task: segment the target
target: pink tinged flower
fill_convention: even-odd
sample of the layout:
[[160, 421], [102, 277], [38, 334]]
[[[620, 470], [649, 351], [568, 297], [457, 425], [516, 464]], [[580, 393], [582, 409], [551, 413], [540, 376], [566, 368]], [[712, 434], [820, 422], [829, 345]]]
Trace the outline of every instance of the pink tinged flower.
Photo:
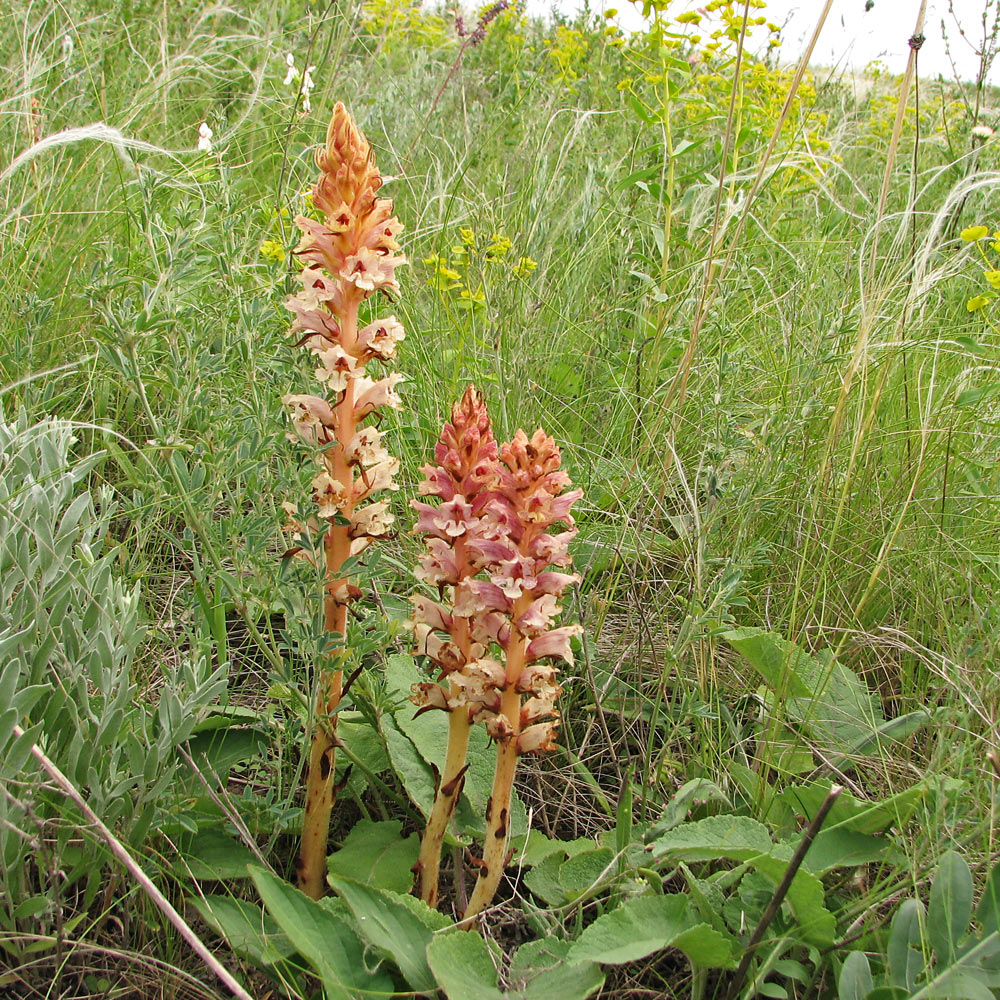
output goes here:
[[503, 562], [490, 577], [491, 582], [501, 589], [506, 596], [512, 600], [516, 600], [524, 591], [532, 591], [536, 588], [538, 581], [534, 574], [534, 560], [517, 554], [512, 558]]
[[429, 682], [420, 682], [412, 685], [410, 701], [418, 707], [417, 716], [425, 712], [436, 709], [450, 712], [453, 706], [449, 702], [448, 694], [441, 685]]
[[347, 500], [347, 490], [341, 482], [332, 478], [326, 470], [322, 470], [313, 479], [311, 483], [319, 508], [318, 513], [320, 517], [332, 517], [342, 510]]
[[558, 748], [555, 742], [558, 732], [558, 721], [550, 721], [533, 725], [524, 730], [518, 735], [516, 745], [518, 754], [554, 751]]
[[[467, 550], [473, 558], [473, 565], [477, 571], [483, 567], [498, 564], [511, 560], [516, 554], [515, 550], [505, 541], [490, 537], [482, 537], [472, 536], [467, 541]], [[476, 527], [478, 532], [492, 532], [491, 524], [483, 519], [479, 519]]]
[[568, 574], [551, 571], [538, 574], [535, 590], [536, 594], [552, 594], [559, 596], [572, 584], [579, 583], [582, 578], [579, 574]]
[[422, 496], [434, 496], [449, 500], [456, 495], [455, 483], [451, 476], [443, 468], [428, 466], [423, 466], [420, 470], [426, 478], [418, 484], [418, 493]]
[[[414, 572], [415, 577], [429, 585], [438, 587], [448, 584], [457, 584], [459, 579], [454, 550], [443, 540], [436, 538], [432, 538], [427, 541], [426, 550], [419, 555], [419, 565]], [[463, 614], [456, 606], [456, 613]]]
[[306, 394], [289, 394], [282, 397], [282, 403], [289, 408], [294, 430], [302, 440], [314, 446], [330, 441], [332, 435], [324, 432], [334, 430], [336, 422], [335, 413], [327, 401], [319, 397]]
[[556, 521], [561, 521], [573, 527], [574, 521], [569, 512], [572, 505], [583, 496], [583, 490], [578, 488], [553, 498], [548, 505], [547, 519], [550, 524]]
[[348, 256], [339, 272], [339, 276], [364, 291], [369, 293], [379, 290], [398, 291], [398, 285], [395, 280], [394, 271], [396, 267], [406, 262], [404, 258], [387, 254], [381, 254], [367, 247], [361, 246], [356, 253]]
[[350, 516], [351, 525], [350, 534], [352, 538], [369, 537], [377, 537], [385, 535], [390, 529], [395, 520], [393, 515], [388, 509], [388, 504], [384, 501], [378, 501], [353, 511]]
[[399, 459], [390, 456], [387, 460], [369, 468], [363, 469], [360, 475], [353, 484], [352, 497], [355, 502], [360, 502], [373, 494], [382, 490], [398, 490], [399, 488], [392, 478], [399, 468]]
[[471, 621], [472, 626], [471, 631], [473, 639], [486, 646], [491, 642], [496, 642], [502, 649], [506, 650], [510, 639], [511, 627], [507, 616], [495, 611], [488, 611], [476, 615]]
[[494, 688], [502, 688], [505, 683], [506, 675], [504, 666], [496, 660], [489, 658], [482, 657], [468, 661], [462, 671], [465, 676], [480, 678], [486, 686]]
[[441, 505], [436, 511], [432, 519], [432, 523], [442, 537], [454, 539], [466, 533], [469, 528], [473, 526], [472, 517], [472, 508], [460, 494], [451, 500]]
[[315, 371], [316, 378], [327, 386], [330, 391], [339, 393], [345, 389], [349, 381], [355, 377], [356, 360], [337, 343], [326, 349], [314, 352], [321, 365]]
[[444, 639], [436, 632], [427, 625], [416, 624], [413, 629], [415, 644], [414, 655], [426, 656], [433, 660], [444, 672], [449, 673], [461, 669], [465, 662], [461, 652], [455, 644]]
[[533, 664], [523, 669], [516, 683], [517, 692], [539, 695], [556, 686], [557, 669], [550, 664]]
[[[510, 612], [512, 602], [497, 585], [488, 581], [473, 579], [465, 579], [455, 588], [454, 603], [454, 613], [463, 617], [472, 618], [486, 611]], [[432, 538], [428, 544], [437, 540]]]
[[500, 743], [507, 743], [515, 733], [512, 725], [505, 715], [498, 713], [486, 719], [485, 723], [487, 731], [491, 738]]
[[556, 597], [551, 594], [545, 594], [532, 602], [515, 624], [523, 635], [533, 638], [548, 630], [561, 610], [556, 602]]
[[529, 698], [522, 705], [520, 711], [520, 722], [522, 729], [526, 728], [541, 719], [557, 714], [555, 710], [555, 700], [561, 689], [555, 687], [543, 695]]
[[403, 326], [397, 321], [395, 316], [391, 316], [386, 319], [376, 321], [363, 328], [358, 334], [358, 345], [372, 354], [386, 360], [390, 360], [395, 356], [397, 344], [405, 338], [405, 332]]
[[381, 445], [383, 432], [373, 426], [367, 426], [362, 428], [354, 435], [345, 452], [345, 456], [349, 464], [356, 465], [371, 466], [383, 463], [389, 460], [391, 456]]
[[452, 627], [453, 618], [451, 614], [441, 605], [422, 595], [414, 595], [409, 599], [414, 606], [411, 622], [426, 625], [433, 629], [437, 629], [444, 632], [449, 632]]
[[[571, 638], [581, 634], [583, 630], [580, 625], [568, 625], [539, 634], [529, 643], [526, 654], [527, 662], [532, 663], [540, 659], [552, 657], [563, 660], [572, 666], [575, 661], [570, 642]], [[541, 671], [555, 669], [550, 667], [540, 667], [534, 668], [530, 667], [526, 669]], [[529, 690], [520, 686], [522, 681], [519, 681], [519, 690]]]
[[404, 380], [404, 376], [396, 372], [384, 378], [377, 380], [372, 380], [365, 376], [359, 376], [356, 381], [354, 417], [357, 422], [377, 409], [386, 406], [393, 408], [400, 408], [401, 402], [394, 390], [396, 385]]
[[564, 566], [570, 562], [568, 551], [570, 542], [577, 536], [575, 528], [555, 535], [543, 533], [535, 536], [529, 547], [529, 553], [542, 564]]

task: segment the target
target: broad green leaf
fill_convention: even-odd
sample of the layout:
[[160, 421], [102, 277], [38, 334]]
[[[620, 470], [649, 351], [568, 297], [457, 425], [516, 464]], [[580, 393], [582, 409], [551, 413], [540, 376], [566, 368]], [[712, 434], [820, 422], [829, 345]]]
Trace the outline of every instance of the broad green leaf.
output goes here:
[[778, 697], [783, 699], [787, 714], [832, 749], [845, 753], [871, 737], [885, 721], [875, 700], [861, 680], [848, 668], [838, 662], [828, 653], [812, 656], [785, 638], [758, 628], [729, 630], [722, 635], [761, 675]]
[[887, 947], [887, 953], [889, 981], [892, 986], [904, 989], [908, 992], [913, 990], [919, 973], [924, 966], [924, 958], [921, 947], [921, 930], [920, 926], [923, 909], [918, 900], [907, 900], [900, 907], [892, 922]]
[[404, 893], [409, 891], [413, 883], [412, 867], [419, 853], [419, 840], [415, 833], [403, 838], [401, 834], [402, 825], [400, 821], [376, 822], [362, 818], [352, 828], [341, 849], [327, 857], [328, 872], [375, 887]]
[[202, 898], [193, 897], [188, 900], [210, 927], [222, 936], [234, 951], [260, 966], [274, 965], [296, 954], [296, 949], [287, 936], [278, 929], [274, 921], [257, 906], [249, 902], [222, 895], [208, 895]]
[[202, 880], [220, 880], [243, 879], [248, 877], [248, 866], [257, 862], [256, 856], [243, 844], [217, 829], [205, 828], [192, 835], [179, 840], [179, 856], [173, 866], [178, 874], [187, 875], [189, 871], [194, 878]]
[[[838, 797], [829, 813], [823, 828], [824, 832], [839, 828], [867, 834], [881, 833], [891, 826], [904, 826], [919, 804], [930, 795], [937, 794], [941, 789], [936, 779], [928, 778], [901, 792], [884, 799], [872, 802], [858, 799], [845, 790]], [[815, 782], [804, 785], [793, 785], [781, 793], [779, 799], [795, 813], [811, 821], [829, 792], [829, 783]]]
[[622, 964], [641, 959], [670, 947], [676, 947], [685, 953], [694, 966], [705, 968], [727, 968], [733, 965], [734, 939], [691, 917], [688, 897], [682, 894], [667, 895], [648, 895], [632, 899], [597, 918], [570, 947], [566, 957], [569, 962], [591, 961], [606, 964]]
[[533, 894], [550, 906], [560, 906], [569, 901], [559, 881], [559, 874], [563, 861], [562, 853], [554, 853], [547, 856], [524, 875], [524, 883]]
[[928, 909], [927, 934], [939, 963], [951, 964], [957, 952], [959, 943], [968, 933], [973, 907], [973, 882], [970, 869], [962, 857], [955, 851], [948, 851], [942, 856], [932, 884]]
[[872, 990], [874, 985], [869, 962], [864, 952], [853, 951], [848, 956], [843, 965], [838, 980], [839, 1000], [864, 1000]]
[[567, 962], [591, 961], [606, 964], [623, 964], [644, 958], [669, 946], [673, 938], [691, 926], [688, 914], [688, 899], [684, 894], [642, 896], [628, 901], [599, 917], [585, 929], [568, 951]]
[[606, 847], [597, 850], [580, 853], [562, 863], [558, 876], [559, 883], [568, 900], [573, 900], [583, 895], [602, 882], [617, 874], [617, 867], [614, 863], [614, 852]]
[[804, 866], [814, 873], [822, 874], [839, 867], [856, 867], [881, 861], [892, 846], [885, 838], [875, 837], [849, 830], [836, 828], [829, 830], [822, 830], [813, 841], [805, 857]]
[[312, 900], [296, 888], [264, 869], [250, 866], [250, 875], [268, 911], [299, 953], [310, 963], [323, 985], [328, 1000], [350, 1000], [354, 997], [375, 992], [391, 992], [393, 988], [391, 978], [381, 971], [369, 972], [365, 960], [363, 946], [345, 920], [333, 913], [329, 907]]
[[759, 628], [743, 628], [724, 632], [721, 637], [736, 649], [761, 676], [771, 689], [786, 697], [810, 698], [814, 692], [801, 677], [800, 672], [809, 658], [808, 654], [783, 637]]
[[[825, 895], [822, 883], [819, 878], [804, 869], [800, 868], [793, 878], [785, 900], [794, 914], [801, 935], [810, 943], [823, 947], [832, 943], [836, 933], [836, 921], [833, 915], [825, 906]], [[788, 866], [788, 859], [768, 856], [752, 862], [753, 866], [770, 880], [776, 888], [784, 877]]]
[[450, 922], [444, 915], [432, 910], [418, 899], [365, 885], [346, 878], [330, 875], [329, 883], [346, 903], [355, 919], [359, 932], [366, 941], [391, 957], [412, 989], [418, 992], [433, 993], [437, 984], [427, 962], [426, 951], [435, 931], [447, 926]]
[[572, 841], [563, 841], [550, 838], [538, 830], [531, 830], [525, 838], [512, 838], [512, 845], [516, 862], [526, 867], [531, 867], [539, 864], [546, 858], [554, 854], [560, 854], [564, 856], [573, 856], [595, 848], [595, 842], [588, 838], [579, 838]]
[[984, 936], [1000, 930], [1000, 862], [991, 869], [976, 911], [976, 919], [981, 925]]
[[425, 816], [429, 815], [432, 807], [435, 790], [434, 778], [431, 769], [412, 743], [398, 727], [394, 717], [386, 713], [381, 718], [382, 731], [394, 771], [402, 779], [405, 791]]
[[727, 932], [721, 932], [708, 923], [701, 923], [693, 926], [677, 935], [670, 944], [684, 953], [693, 967], [701, 969], [718, 968], [722, 969], [733, 968], [737, 965], [735, 957], [738, 946], [736, 940]]
[[566, 961], [571, 942], [550, 937], [521, 946], [511, 960], [508, 976], [512, 986], [508, 996], [522, 1000], [584, 1000], [603, 986], [605, 977], [599, 966], [591, 962], [572, 964]]
[[774, 846], [765, 825], [748, 817], [729, 815], [716, 815], [682, 825], [654, 839], [650, 848], [655, 857], [681, 857], [687, 861], [709, 861], [724, 857], [739, 861], [748, 861], [760, 855], [769, 853]]
[[427, 960], [437, 983], [449, 1000], [505, 1000], [505, 995], [497, 987], [497, 971], [486, 944], [477, 933], [464, 931], [455, 931], [436, 935], [427, 946], [426, 952]]

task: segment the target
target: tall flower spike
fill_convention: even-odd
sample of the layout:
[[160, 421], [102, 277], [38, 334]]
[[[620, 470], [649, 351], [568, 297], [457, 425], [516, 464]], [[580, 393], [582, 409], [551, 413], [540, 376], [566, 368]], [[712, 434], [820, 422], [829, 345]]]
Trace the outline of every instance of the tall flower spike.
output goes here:
[[[571, 480], [560, 467], [561, 455], [553, 439], [539, 429], [530, 439], [519, 429], [511, 443], [502, 447], [496, 492], [512, 548], [510, 556], [491, 569], [489, 581], [479, 581], [473, 586], [478, 599], [493, 609], [506, 627], [504, 675], [493, 685], [492, 699], [485, 698], [482, 716], [498, 747], [495, 777], [487, 809], [487, 827], [482, 867], [464, 915], [465, 926], [493, 900], [503, 870], [510, 827], [510, 802], [518, 755], [555, 749], [558, 721], [555, 702], [560, 692], [555, 665], [547, 661], [561, 659], [573, 663], [569, 639], [583, 630], [577, 625], [552, 628], [559, 611], [558, 600], [565, 589], [580, 577], [548, 568], [569, 566], [568, 544], [575, 534], [570, 508], [582, 495], [581, 489], [566, 491]], [[550, 531], [558, 521], [569, 527], [555, 535]]]
[[430, 658], [440, 674], [440, 682], [415, 685], [412, 699], [422, 712], [436, 708], [449, 712], [449, 738], [445, 763], [423, 838], [416, 868], [421, 898], [431, 906], [437, 904], [440, 858], [443, 839], [462, 790], [471, 722], [485, 707], [479, 697], [485, 686], [475, 678], [504, 675], [501, 666], [487, 657], [484, 619], [490, 609], [472, 602], [456, 608], [456, 595], [483, 568], [510, 554], [510, 549], [498, 540], [504, 529], [493, 488], [498, 476], [498, 451], [485, 404], [473, 386], [468, 387], [445, 425], [435, 450], [436, 466], [424, 466], [420, 494], [442, 501], [437, 505], [415, 500], [411, 502], [419, 517], [413, 532], [426, 537], [416, 574], [419, 579], [439, 588], [441, 603], [420, 595], [411, 598], [415, 608], [412, 617], [417, 652]]
[[[392, 202], [376, 195], [382, 183], [370, 146], [341, 102], [335, 105], [326, 142], [315, 154], [321, 174], [313, 189], [313, 203], [323, 214], [322, 222], [299, 215], [295, 220], [303, 234], [295, 253], [306, 265], [297, 277], [303, 286], [286, 304], [295, 317], [289, 333], [312, 354], [314, 373], [323, 395], [289, 394], [282, 399], [290, 411], [295, 436], [312, 449], [317, 471], [311, 482], [323, 533], [322, 554], [299, 544], [288, 551], [323, 565], [325, 629], [340, 636], [341, 652], [330, 666], [319, 667], [317, 702], [310, 739], [310, 757], [298, 874], [299, 887], [315, 899], [325, 888], [327, 831], [335, 798], [334, 771], [337, 709], [343, 694], [342, 669], [348, 603], [361, 593], [340, 571], [345, 561], [390, 531], [394, 518], [377, 493], [398, 488], [392, 479], [400, 463], [383, 448], [381, 430], [361, 423], [381, 408], [400, 406], [395, 387], [402, 375], [368, 376], [366, 364], [391, 362], [405, 331], [393, 315], [358, 328], [359, 307], [376, 292], [399, 293], [394, 270], [405, 262], [396, 239], [402, 227], [393, 215]], [[300, 521], [292, 508], [289, 527], [297, 543], [315, 535], [315, 517]]]

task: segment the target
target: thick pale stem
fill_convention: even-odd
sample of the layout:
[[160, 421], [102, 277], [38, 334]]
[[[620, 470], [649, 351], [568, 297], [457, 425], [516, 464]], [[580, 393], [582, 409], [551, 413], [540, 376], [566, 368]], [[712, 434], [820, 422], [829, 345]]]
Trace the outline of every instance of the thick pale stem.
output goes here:
[[[417, 867], [420, 896], [430, 907], [436, 907], [438, 898], [440, 861], [444, 836], [455, 810], [463, 787], [471, 724], [467, 709], [461, 708], [449, 714], [449, 736], [445, 763], [426, 828], [422, 838]], [[467, 618], [456, 616], [453, 620], [453, 638], [467, 663], [471, 654], [470, 624]], [[464, 567], [466, 558], [465, 538], [459, 537], [455, 544], [456, 565]]]
[[[471, 919], [492, 902], [505, 866], [510, 824], [510, 809], [514, 777], [517, 763], [517, 732], [498, 747], [497, 762], [493, 785], [487, 811], [487, 828], [482, 861], [482, 866], [463, 918], [463, 925], [467, 930], [471, 925]], [[503, 712], [511, 720], [515, 730], [519, 730], [520, 696], [514, 689], [507, 689], [502, 696]]]
[[[335, 770], [337, 709], [342, 696], [342, 669], [322, 670], [318, 680], [317, 704], [310, 740], [310, 760], [307, 781], [300, 854], [297, 864], [297, 880], [299, 888], [313, 899], [319, 899], [325, 891], [327, 870], [326, 855], [330, 820], [336, 797]], [[348, 526], [331, 524], [325, 538], [326, 577], [324, 603], [325, 630], [340, 636], [342, 646], [346, 638], [347, 605], [335, 595], [347, 581], [339, 576], [340, 570], [349, 557], [351, 542]], [[333, 446], [334, 477], [350, 490], [354, 474], [346, 459], [346, 450], [355, 433], [354, 404], [354, 382], [349, 380], [341, 399], [335, 408], [337, 415], [337, 445]], [[358, 301], [352, 299], [347, 305], [341, 328], [344, 347], [348, 349], [356, 342]], [[350, 502], [342, 512], [347, 518], [354, 509]]]
[[438, 900], [440, 862], [443, 839], [455, 810], [463, 787], [470, 730], [468, 710], [463, 707], [449, 713], [449, 735], [446, 759], [440, 782], [422, 839], [417, 867], [421, 899], [432, 907], [436, 907]]
[[[512, 735], [498, 747], [495, 776], [487, 811], [487, 828], [481, 870], [463, 918], [463, 925], [466, 929], [471, 926], [470, 919], [480, 912], [492, 902], [505, 865], [510, 825], [510, 808], [513, 784], [517, 761], [517, 738], [520, 732], [520, 718], [521, 698], [515, 687], [525, 664], [527, 641], [523, 636], [511, 639], [507, 652], [506, 682], [501, 701], [501, 711], [512, 727]], [[522, 597], [515, 604], [513, 616], [516, 621], [530, 602], [530, 596]]]

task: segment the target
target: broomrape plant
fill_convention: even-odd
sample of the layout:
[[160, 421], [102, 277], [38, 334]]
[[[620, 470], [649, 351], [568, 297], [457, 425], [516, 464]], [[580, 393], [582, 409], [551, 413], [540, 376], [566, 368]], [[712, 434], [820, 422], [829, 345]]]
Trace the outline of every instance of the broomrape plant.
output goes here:
[[[316, 708], [312, 727], [298, 884], [311, 898], [320, 898], [325, 887], [327, 830], [337, 791], [334, 782], [337, 710], [344, 693], [342, 666], [348, 604], [361, 593], [340, 571], [346, 562], [388, 532], [394, 520], [386, 501], [372, 499], [381, 491], [398, 489], [393, 477], [400, 463], [382, 447], [382, 431], [365, 420], [384, 407], [400, 406], [394, 387], [404, 377], [397, 373], [374, 379], [365, 374], [369, 361], [391, 362], [405, 331], [393, 315], [358, 328], [360, 304], [377, 292], [399, 293], [394, 269], [405, 262], [395, 238], [403, 227], [393, 215], [392, 201], [376, 196], [382, 183], [370, 146], [341, 102], [334, 109], [326, 140], [315, 155], [321, 174], [313, 190], [313, 203], [323, 216], [322, 222], [298, 215], [295, 221], [304, 235], [294, 253], [307, 264], [297, 276], [303, 288], [286, 303], [295, 316], [290, 332], [316, 359], [315, 375], [327, 395], [293, 394], [284, 397], [297, 437], [313, 450], [318, 471], [312, 481], [317, 515], [302, 522], [294, 505], [285, 504], [292, 533], [300, 543], [290, 552], [312, 561], [325, 572], [324, 621], [326, 631], [339, 637], [340, 646], [330, 662], [318, 668]], [[313, 550], [306, 539], [322, 532], [322, 547]]]
[[[569, 510], [583, 491], [565, 491], [570, 484], [554, 440], [539, 429], [530, 439], [519, 429], [512, 442], [497, 450], [485, 406], [471, 386], [446, 424], [434, 454], [440, 465], [425, 467], [420, 493], [442, 499], [440, 506], [413, 501], [420, 518], [414, 530], [427, 538], [416, 577], [440, 589], [441, 603], [414, 596], [413, 628], [418, 651], [439, 667], [441, 683], [425, 682], [414, 686], [413, 699], [421, 712], [437, 708], [449, 712], [449, 740], [445, 766], [422, 842], [417, 867], [421, 897], [430, 905], [436, 904], [441, 844], [463, 783], [470, 725], [481, 720], [498, 746], [495, 776], [487, 810], [487, 829], [480, 874], [463, 918], [467, 921], [492, 902], [506, 858], [513, 781], [518, 755], [554, 749], [559, 715], [554, 703], [560, 692], [554, 660], [573, 662], [570, 639], [582, 630], [578, 625], [551, 628], [559, 612], [558, 597], [580, 577], [548, 568], [569, 566], [568, 545], [576, 533]], [[568, 529], [553, 535], [549, 529], [563, 521]]]
[[[554, 627], [560, 594], [580, 577], [560, 570], [570, 566], [568, 547], [576, 532], [570, 510], [583, 491], [571, 489], [556, 442], [539, 429], [530, 438], [520, 429], [510, 443], [497, 447], [484, 401], [470, 385], [445, 425], [419, 491], [441, 502], [412, 501], [419, 518], [413, 531], [426, 537], [416, 577], [439, 591], [439, 601], [416, 595], [411, 623], [418, 653], [428, 657], [439, 671], [438, 680], [415, 685], [412, 697], [421, 712], [437, 708], [449, 714], [449, 746], [416, 867], [420, 895], [431, 907], [437, 904], [441, 846], [463, 785], [471, 724], [482, 721], [498, 748], [480, 875], [463, 918], [468, 921], [492, 901], [505, 863], [513, 781], [518, 755], [554, 749], [558, 722], [556, 660], [573, 661], [570, 642], [581, 626]], [[307, 559], [324, 574], [324, 626], [338, 643], [330, 660], [319, 665], [298, 873], [298, 887], [315, 900], [325, 891], [327, 833], [338, 789], [334, 779], [337, 714], [346, 686], [343, 677], [348, 604], [362, 593], [347, 576], [346, 563], [389, 530], [394, 519], [378, 492], [397, 489], [393, 477], [400, 463], [381, 446], [382, 431], [365, 420], [384, 406], [397, 407], [397, 372], [374, 380], [364, 372], [368, 361], [391, 362], [404, 331], [393, 315], [358, 329], [360, 304], [377, 292], [398, 293], [394, 269], [404, 262], [396, 238], [401, 229], [389, 201], [375, 196], [382, 183], [368, 144], [340, 102], [316, 159], [321, 172], [311, 200], [323, 219], [295, 218], [303, 236], [294, 253], [306, 263], [298, 278], [303, 288], [286, 303], [295, 316], [290, 332], [316, 358], [315, 376], [327, 394], [286, 394], [296, 438], [311, 448], [318, 470], [312, 481], [316, 512], [303, 522], [294, 504], [284, 504], [296, 545], [287, 553]]]

